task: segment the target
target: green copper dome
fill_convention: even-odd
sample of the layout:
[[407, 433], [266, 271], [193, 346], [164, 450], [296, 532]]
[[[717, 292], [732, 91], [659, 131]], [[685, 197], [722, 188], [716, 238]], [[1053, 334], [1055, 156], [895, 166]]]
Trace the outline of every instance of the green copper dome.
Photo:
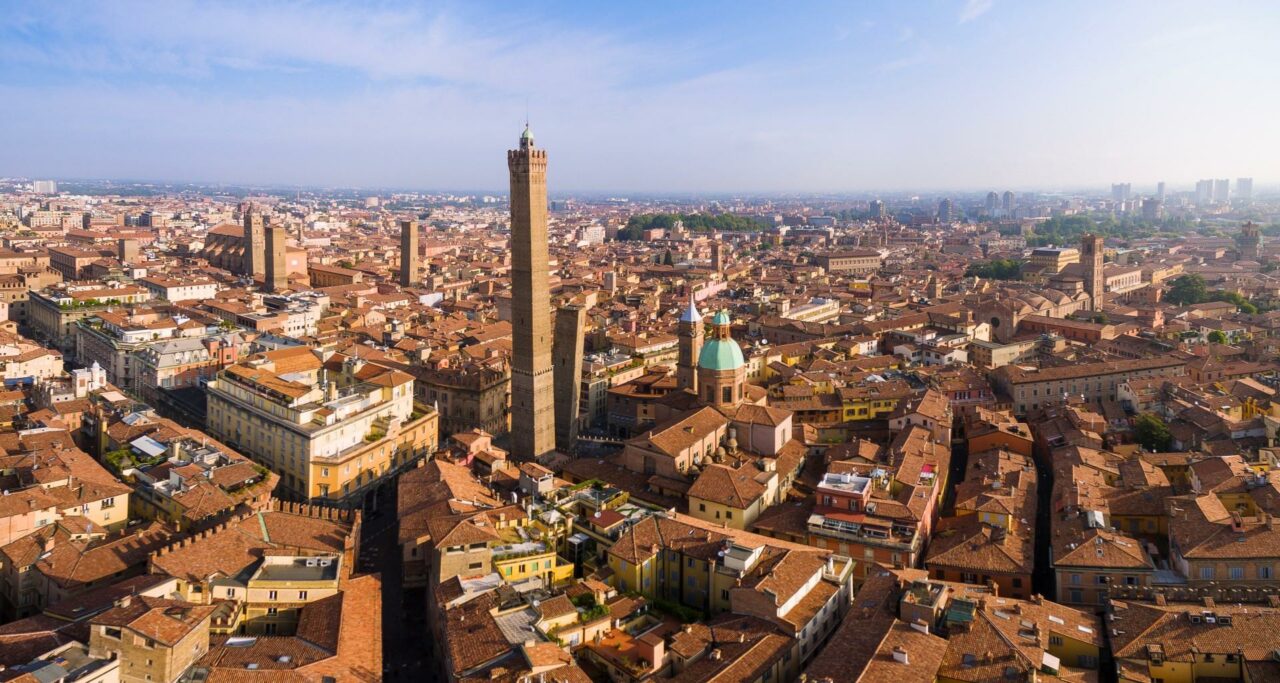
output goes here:
[[716, 326], [725, 325], [730, 325], [731, 321], [729, 316], [726, 311], [721, 310], [716, 313], [711, 323]]
[[735, 370], [745, 365], [745, 360], [739, 344], [731, 339], [712, 339], [704, 344], [699, 355], [698, 364], [699, 368], [715, 371], [726, 370]]

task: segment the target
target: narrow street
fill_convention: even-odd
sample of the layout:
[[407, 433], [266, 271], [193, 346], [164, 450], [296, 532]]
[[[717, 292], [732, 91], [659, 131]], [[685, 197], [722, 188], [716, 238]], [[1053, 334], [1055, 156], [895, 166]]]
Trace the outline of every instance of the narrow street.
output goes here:
[[1037, 513], [1035, 523], [1034, 566], [1032, 577], [1033, 591], [1049, 599], [1056, 599], [1055, 583], [1050, 561], [1051, 539], [1051, 507], [1053, 482], [1052, 471], [1047, 467], [1041, 465], [1038, 459], [1033, 459], [1037, 470]]
[[377, 500], [376, 507], [366, 504], [359, 562], [361, 572], [379, 572], [382, 580], [382, 636], [384, 681], [432, 681], [435, 673], [429, 662], [430, 649], [425, 619], [425, 593], [420, 589], [403, 590], [402, 569], [397, 541], [396, 500], [396, 486], [393, 480], [382, 486], [369, 500]]

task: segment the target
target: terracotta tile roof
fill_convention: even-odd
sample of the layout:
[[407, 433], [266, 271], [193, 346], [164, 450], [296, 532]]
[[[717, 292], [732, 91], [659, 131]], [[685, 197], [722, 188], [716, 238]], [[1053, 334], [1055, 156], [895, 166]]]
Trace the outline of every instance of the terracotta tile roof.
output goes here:
[[747, 509], [764, 495], [766, 488], [755, 477], [759, 472], [752, 463], [736, 469], [720, 464], [711, 464], [704, 468], [688, 491], [688, 496], [698, 498], [722, 505], [741, 510]]
[[[3, 549], [6, 555], [17, 545], [29, 542], [26, 552], [19, 556], [13, 556], [16, 564], [20, 561], [32, 566], [49, 580], [67, 590], [74, 590], [84, 585], [100, 582], [114, 575], [144, 566], [150, 554], [168, 543], [172, 536], [171, 530], [156, 522], [137, 527], [124, 534], [103, 537], [100, 531], [86, 540], [71, 540], [71, 533], [65, 525], [76, 524], [75, 530], [78, 534], [82, 528], [68, 517], [58, 522], [56, 531], [46, 534], [39, 533], [26, 537]], [[50, 537], [54, 542], [52, 549], [45, 548], [43, 541]]]
[[151, 558], [151, 569], [191, 582], [203, 581], [213, 576], [235, 576], [257, 562], [267, 550], [275, 548], [296, 549], [303, 552], [338, 554], [343, 553], [346, 536], [351, 532], [351, 524], [273, 510], [260, 512], [216, 527], [163, 549]]
[[[704, 624], [694, 624], [688, 631], [677, 633], [674, 637], [680, 640], [680, 645], [673, 644], [672, 648], [692, 652], [708, 652], [698, 660], [689, 664], [684, 670], [673, 675], [670, 680], [682, 683], [727, 683], [731, 681], [752, 681], [761, 679], [765, 671], [776, 665], [793, 646], [794, 639], [781, 635], [770, 622], [753, 617], [723, 614]], [[718, 651], [718, 658], [709, 655], [713, 651]]]
[[443, 617], [446, 642], [442, 648], [448, 656], [448, 673], [456, 675], [482, 666], [512, 654], [514, 650], [489, 611], [496, 605], [496, 599], [492, 593], [485, 593], [448, 610]]
[[193, 631], [202, 628], [207, 628], [209, 619], [217, 607], [210, 605], [200, 605], [181, 601], [143, 596], [133, 596], [126, 599], [119, 605], [91, 619], [90, 624], [128, 628], [146, 637], [168, 646], [175, 645]]
[[648, 432], [631, 440], [630, 443], [674, 457], [728, 424], [728, 419], [713, 408], [705, 407], [697, 411], [656, 427]]
[[11, 667], [22, 665], [47, 652], [76, 639], [75, 635], [69, 631], [72, 623], [41, 614], [31, 617], [0, 625], [0, 666]]
[[[920, 632], [894, 617], [896, 607], [893, 586], [896, 580], [887, 575], [868, 577], [856, 596], [853, 607], [819, 653], [813, 659], [805, 670], [808, 680], [818, 683], [853, 681], [860, 683], [930, 683], [935, 680], [947, 642], [935, 635]], [[895, 648], [902, 648], [909, 661], [905, 664], [894, 659]]]
[[[1173, 603], [1162, 605], [1112, 600], [1111, 605], [1114, 618], [1108, 625], [1116, 631], [1110, 642], [1117, 660], [1135, 659], [1144, 661], [1150, 658], [1151, 647], [1155, 646], [1167, 661], [1190, 663], [1193, 649], [1206, 654], [1235, 654], [1242, 649], [1246, 661], [1262, 661], [1271, 659], [1273, 651], [1280, 649], [1280, 609], [1256, 606], [1218, 605], [1207, 607], [1203, 604]], [[1232, 623], [1226, 626], [1216, 619], [1217, 615], [1231, 615]], [[1207, 611], [1215, 615], [1215, 623], [1210, 624], [1201, 616]], [[1200, 617], [1200, 623], [1192, 623], [1191, 614]]]
[[650, 516], [635, 524], [610, 547], [608, 553], [635, 565], [652, 557], [661, 549], [671, 549], [690, 557], [705, 560], [718, 559], [718, 554], [728, 540], [749, 548], [764, 547], [769, 554], [793, 550], [815, 553], [823, 557], [831, 553], [814, 547], [762, 536], [750, 532], [718, 526], [686, 515], [676, 514], [665, 516]]
[[1009, 532], [981, 522], [976, 514], [941, 519], [933, 534], [925, 564], [929, 568], [940, 567], [974, 571], [989, 574], [1030, 574], [1035, 563], [1031, 537], [1033, 529], [1022, 530], [1020, 525], [1017, 531]]

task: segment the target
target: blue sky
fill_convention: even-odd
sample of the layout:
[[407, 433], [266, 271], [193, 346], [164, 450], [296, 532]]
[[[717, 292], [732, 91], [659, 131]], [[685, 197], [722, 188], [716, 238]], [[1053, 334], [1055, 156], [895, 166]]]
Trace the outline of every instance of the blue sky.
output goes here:
[[990, 0], [924, 0], [917, 2], [644, 2], [354, 3], [22, 2], [0, 0], [0, 95], [6, 109], [0, 131], [0, 175], [115, 178], [497, 190], [506, 186], [504, 150], [517, 140], [527, 108], [539, 143], [550, 150], [552, 190], [735, 192], [1065, 188], [1129, 181], [1138, 189], [1164, 179], [1177, 186], [1202, 177], [1254, 176], [1259, 183], [1280, 181], [1280, 40], [1280, 5], [1266, 2], [1066, 2]]

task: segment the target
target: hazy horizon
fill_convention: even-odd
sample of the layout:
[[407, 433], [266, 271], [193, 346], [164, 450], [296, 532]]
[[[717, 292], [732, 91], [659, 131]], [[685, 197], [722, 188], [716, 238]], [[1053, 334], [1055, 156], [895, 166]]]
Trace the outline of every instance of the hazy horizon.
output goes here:
[[1140, 193], [1163, 179], [1174, 192], [1202, 178], [1254, 177], [1256, 189], [1280, 178], [1280, 136], [1266, 114], [1275, 109], [1280, 7], [1258, 2], [1213, 6], [1197, 3], [1061, 4], [958, 0], [869, 6], [715, 3], [620, 6], [573, 2], [526, 5], [290, 3], [286, 4], [84, 3], [14, 5], [0, 24], [0, 91], [10, 105], [0, 136], [0, 175], [285, 187], [394, 188], [501, 193], [507, 183], [503, 151], [514, 146], [528, 112], [538, 144], [549, 149], [552, 194], [733, 195], [1079, 190], [1128, 181]]

